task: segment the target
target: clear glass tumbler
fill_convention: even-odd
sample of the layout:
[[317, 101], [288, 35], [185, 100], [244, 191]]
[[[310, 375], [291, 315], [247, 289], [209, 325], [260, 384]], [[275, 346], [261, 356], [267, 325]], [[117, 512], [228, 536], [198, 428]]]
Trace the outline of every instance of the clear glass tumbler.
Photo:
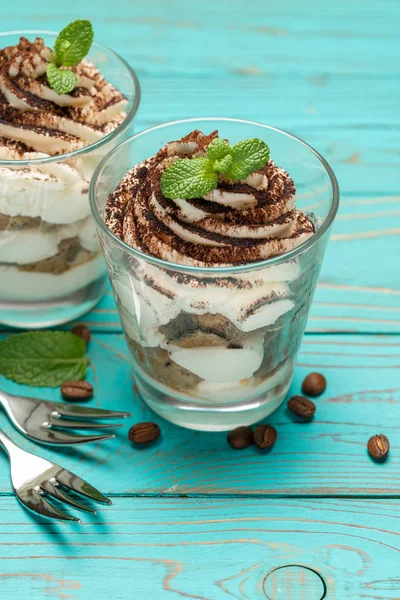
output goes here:
[[[112, 148], [132, 134], [132, 122], [140, 102], [140, 87], [135, 73], [125, 61], [111, 50], [94, 42], [87, 57], [127, 99], [126, 118], [116, 129], [85, 147], [63, 155], [37, 157], [27, 160], [4, 160], [0, 155], [0, 323], [17, 327], [30, 328], [46, 327], [75, 319], [93, 307], [101, 298], [105, 292], [106, 272], [90, 210], [88, 197], [90, 180], [97, 165]], [[24, 36], [33, 41], [35, 37], [42, 37], [48, 47], [53, 48], [57, 33], [35, 31], [20, 31], [0, 35], [0, 48], [18, 44], [20, 36]]]
[[[132, 354], [134, 374], [141, 396], [155, 412], [174, 423], [193, 429], [215, 431], [253, 423], [268, 415], [282, 403], [289, 389], [296, 356], [304, 331], [331, 226], [338, 207], [338, 186], [331, 168], [317, 152], [298, 138], [269, 126], [237, 119], [205, 118], [168, 123], [139, 133], [112, 151], [97, 168], [91, 184], [90, 200], [125, 335]], [[218, 128], [220, 137], [229, 139], [232, 144], [247, 138], [260, 137], [270, 146], [271, 156], [276, 164], [288, 171], [295, 183], [297, 208], [313, 219], [317, 232], [299, 247], [285, 254], [261, 262], [232, 267], [201, 268], [169, 263], [133, 249], [110, 232], [103, 220], [108, 196], [132, 166], [153, 155], [169, 141], [180, 139], [196, 128], [207, 134]], [[253, 302], [252, 314], [242, 326], [234, 315]], [[223, 285], [226, 280], [234, 283], [234, 288]], [[263, 291], [254, 297], [254, 289]]]

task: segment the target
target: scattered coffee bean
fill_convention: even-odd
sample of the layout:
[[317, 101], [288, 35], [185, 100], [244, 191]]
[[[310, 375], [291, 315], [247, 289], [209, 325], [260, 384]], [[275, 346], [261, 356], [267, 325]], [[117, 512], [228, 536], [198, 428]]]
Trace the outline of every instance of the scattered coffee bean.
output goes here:
[[319, 373], [313, 372], [308, 375], [304, 380], [302, 386], [302, 392], [307, 395], [315, 397], [321, 395], [325, 391], [327, 384], [325, 377]]
[[152, 422], [143, 422], [133, 425], [130, 429], [128, 435], [129, 439], [134, 443], [138, 445], [142, 445], [151, 443], [155, 441], [160, 435], [161, 431], [159, 427], [156, 423]]
[[387, 456], [390, 448], [390, 444], [388, 438], [382, 434], [378, 434], [371, 437], [368, 442], [368, 451], [371, 457], [377, 461], [383, 461]]
[[277, 437], [277, 431], [273, 426], [261, 424], [256, 427], [254, 433], [254, 441], [257, 447], [261, 449], [267, 449], [272, 448], [276, 441]]
[[316, 406], [312, 401], [305, 397], [296, 395], [289, 400], [287, 404], [288, 409], [295, 415], [300, 418], [304, 420], [308, 420], [312, 419], [316, 411]]
[[62, 396], [66, 399], [74, 401], [86, 400], [92, 397], [93, 393], [93, 387], [89, 382], [85, 381], [75, 381], [71, 380], [63, 383], [61, 389]]
[[72, 329], [72, 333], [80, 337], [84, 340], [87, 345], [90, 340], [91, 336], [90, 331], [84, 324], [76, 324]]
[[229, 432], [227, 439], [232, 448], [237, 449], [244, 449], [248, 447], [254, 443], [253, 431], [252, 431], [251, 427], [245, 426], [240, 426]]

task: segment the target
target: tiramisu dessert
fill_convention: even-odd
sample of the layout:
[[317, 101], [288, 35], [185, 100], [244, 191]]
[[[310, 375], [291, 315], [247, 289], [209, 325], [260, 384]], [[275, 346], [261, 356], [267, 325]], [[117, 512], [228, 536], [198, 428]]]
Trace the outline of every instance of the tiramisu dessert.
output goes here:
[[[103, 266], [89, 208], [88, 193], [90, 177], [105, 150], [84, 153], [75, 158], [61, 159], [63, 155], [91, 145], [116, 129], [124, 121], [127, 100], [102, 74], [95, 65], [85, 58], [74, 62], [79, 53], [86, 54], [92, 39], [82, 40], [82, 31], [92, 31], [88, 21], [76, 21], [61, 32], [53, 50], [47, 47], [41, 38], [29, 40], [22, 36], [18, 44], [0, 50], [0, 161], [15, 161], [15, 164], [0, 165], [0, 300], [22, 301], [45, 300], [66, 296], [98, 279], [103, 273]], [[45, 162], [49, 157], [60, 157], [59, 161]], [[77, 51], [75, 39], [81, 44]], [[75, 55], [67, 54], [72, 49]]]
[[[304, 330], [308, 307], [318, 268], [298, 258], [258, 266], [254, 264], [289, 252], [310, 238], [315, 232], [315, 219], [295, 209], [295, 186], [289, 174], [270, 160], [268, 147], [259, 139], [246, 140], [232, 146], [215, 131], [208, 135], [196, 130], [180, 140], [170, 142], [154, 156], [133, 167], [109, 197], [105, 213], [105, 222], [110, 231], [130, 246], [148, 256], [164, 260], [165, 265], [130, 254], [123, 265], [116, 260], [107, 260], [122, 322], [134, 359], [139, 384], [154, 386], [166, 395], [188, 401], [212, 403], [239, 402], [268, 394], [272, 404], [282, 400], [290, 383], [294, 359]], [[179, 269], [168, 263], [180, 264]]]

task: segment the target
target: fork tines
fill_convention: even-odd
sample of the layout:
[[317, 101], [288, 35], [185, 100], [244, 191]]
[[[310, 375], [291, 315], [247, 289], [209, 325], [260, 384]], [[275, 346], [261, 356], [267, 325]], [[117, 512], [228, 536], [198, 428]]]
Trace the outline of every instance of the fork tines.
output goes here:
[[42, 430], [46, 431], [46, 437], [45, 442], [53, 444], [76, 444], [106, 440], [115, 437], [113, 434], [107, 434], [85, 435], [73, 433], [69, 429], [87, 430], [117, 428], [122, 427], [123, 423], [104, 423], [97, 421], [100, 419], [107, 419], [124, 418], [129, 417], [132, 413], [126, 412], [84, 407], [79, 405], [59, 403], [54, 403], [54, 410], [51, 414], [48, 422], [43, 423]]
[[126, 418], [132, 415], [130, 412], [116, 411], [86, 407], [74, 404], [54, 403], [55, 409], [55, 413], [64, 417], [71, 417], [73, 418], [78, 417], [91, 419], [101, 419]]
[[80, 522], [80, 519], [64, 512], [54, 505], [48, 498], [52, 498], [59, 502], [64, 503], [76, 509], [96, 514], [95, 510], [89, 506], [80, 502], [64, 490], [71, 491], [81, 497], [103, 504], [112, 505], [111, 500], [104, 495], [90, 484], [73, 473], [54, 464], [44, 475], [43, 479], [38, 487], [26, 486], [22, 490], [18, 490], [17, 494], [18, 498], [23, 505], [31, 511], [47, 518], [52, 518], [58, 520]]

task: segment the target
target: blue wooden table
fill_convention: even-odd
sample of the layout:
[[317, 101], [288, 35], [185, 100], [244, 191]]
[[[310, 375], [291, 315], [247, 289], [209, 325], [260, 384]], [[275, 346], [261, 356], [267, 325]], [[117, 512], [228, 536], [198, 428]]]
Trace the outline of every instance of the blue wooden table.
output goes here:
[[[316, 147], [334, 167], [342, 190], [341, 204], [296, 369], [292, 392], [298, 392], [303, 376], [314, 369], [324, 372], [329, 386], [319, 401], [315, 422], [296, 425], [281, 407], [270, 419], [280, 433], [274, 451], [266, 456], [249, 449], [239, 453], [231, 450], [222, 434], [195, 433], [160, 421], [164, 436], [155, 446], [135, 452], [122, 432], [115, 441], [57, 452], [40, 448], [42, 454], [81, 474], [111, 496], [115, 504], [79, 526], [48, 524], [23, 512], [10, 492], [7, 459], [0, 463], [0, 591], [2, 598], [41, 600], [126, 599], [162, 600], [171, 598], [305, 600], [400, 599], [400, 242], [400, 53], [399, 36], [400, 4], [397, 0], [307, 0], [245, 0], [207, 0], [87, 1], [82, 12], [75, 3], [21, 0], [1, 7], [2, 29], [59, 29], [73, 18], [92, 18], [98, 40], [114, 48], [130, 62], [140, 77], [143, 94], [135, 128], [139, 130], [166, 120], [195, 116], [233, 116], [262, 121], [292, 131]], [[89, 378], [97, 389], [93, 403], [106, 408], [116, 406], [134, 411], [132, 421], [155, 418], [135, 394], [127, 350], [111, 293], [84, 319], [94, 332], [89, 354], [93, 365]], [[382, 432], [391, 439], [391, 455], [385, 464], [374, 464], [365, 452], [369, 435]], [[0, 425], [27, 449], [38, 449], [13, 431], [3, 415]], [[59, 390], [33, 390], [33, 394], [58, 400]], [[1, 380], [1, 386], [11, 391], [22, 388]], [[32, 394], [32, 388], [23, 388], [20, 393]]]

